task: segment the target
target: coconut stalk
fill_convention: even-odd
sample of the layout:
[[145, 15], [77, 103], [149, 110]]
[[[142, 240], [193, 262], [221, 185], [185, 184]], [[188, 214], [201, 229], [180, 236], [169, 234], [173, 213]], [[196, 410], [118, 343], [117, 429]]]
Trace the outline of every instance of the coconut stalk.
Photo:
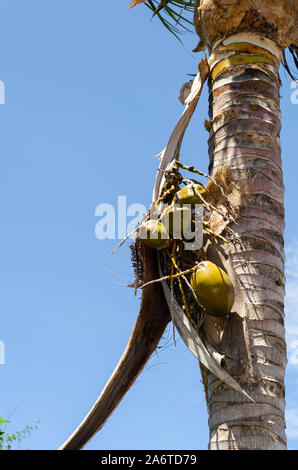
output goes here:
[[[285, 396], [284, 377], [287, 360], [285, 339], [284, 316], [284, 194], [280, 143], [281, 115], [279, 105], [279, 94], [280, 82], [278, 70], [284, 48], [297, 41], [297, 3], [286, 0], [262, 1], [239, 0], [230, 2], [210, 0], [204, 0], [195, 4], [195, 26], [200, 38], [199, 49], [208, 47], [210, 54], [209, 64], [211, 69], [209, 84], [210, 120], [206, 126], [209, 131], [210, 174], [214, 175], [221, 172], [223, 167], [229, 168], [233, 183], [247, 194], [241, 202], [238, 223], [230, 225], [235, 234], [233, 244], [208, 245], [207, 257], [223, 267], [233, 277], [237, 292], [236, 302], [228, 319], [223, 321], [211, 317], [202, 325], [209, 342], [224, 355], [227, 371], [255, 401], [249, 403], [243, 396], [221, 382], [207, 370], [206, 392], [208, 404], [210, 437], [209, 449], [228, 450], [236, 449], [259, 450], [286, 449], [285, 420]], [[225, 226], [218, 217], [213, 223], [216, 231], [225, 235]]]

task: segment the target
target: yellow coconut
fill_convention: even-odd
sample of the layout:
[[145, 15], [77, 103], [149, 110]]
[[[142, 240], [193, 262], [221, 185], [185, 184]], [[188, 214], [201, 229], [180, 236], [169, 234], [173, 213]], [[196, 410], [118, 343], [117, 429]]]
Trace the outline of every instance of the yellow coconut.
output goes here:
[[198, 264], [198, 269], [192, 274], [190, 283], [196, 294], [200, 303], [204, 307], [207, 314], [219, 317], [227, 315], [231, 310], [233, 306], [235, 298], [235, 293], [233, 285], [228, 275], [220, 268], [215, 264], [209, 261], [204, 261]]
[[176, 193], [175, 198], [177, 202], [181, 205], [188, 204], [193, 205], [198, 204], [202, 204], [203, 202], [202, 197], [201, 199], [200, 194], [205, 199], [207, 192], [203, 185], [199, 184], [188, 184]]

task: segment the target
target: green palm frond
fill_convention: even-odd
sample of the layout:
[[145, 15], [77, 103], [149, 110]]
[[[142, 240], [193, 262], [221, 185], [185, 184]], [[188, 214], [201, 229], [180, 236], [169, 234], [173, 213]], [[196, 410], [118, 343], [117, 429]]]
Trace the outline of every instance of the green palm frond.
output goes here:
[[183, 0], [147, 0], [146, 5], [149, 9], [153, 11], [153, 16], [158, 16], [158, 17], [166, 28], [179, 39], [178, 35], [184, 31], [189, 31], [193, 25], [193, 14], [194, 10], [195, 0], [191, 0], [187, 1]]

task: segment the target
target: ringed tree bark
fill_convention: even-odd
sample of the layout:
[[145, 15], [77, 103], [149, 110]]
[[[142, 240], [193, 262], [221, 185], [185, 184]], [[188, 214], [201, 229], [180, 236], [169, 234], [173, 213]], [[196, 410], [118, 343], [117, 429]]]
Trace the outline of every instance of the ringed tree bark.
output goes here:
[[[285, 0], [237, 0], [233, 1], [203, 0], [196, 2], [194, 21], [196, 29], [201, 39], [199, 49], [207, 45], [210, 52], [209, 64], [211, 70], [209, 82], [210, 121], [207, 126], [210, 135], [209, 140], [210, 172], [214, 174], [225, 166], [229, 168], [233, 183], [246, 189], [247, 197], [241, 204], [239, 218], [232, 228], [236, 234], [233, 245], [210, 246], [208, 258], [220, 262], [233, 277], [237, 286], [237, 300], [229, 320], [221, 323], [209, 319], [203, 326], [207, 337], [225, 356], [228, 371], [256, 402], [249, 403], [239, 394], [222, 384], [207, 371], [208, 404], [210, 436], [209, 449], [286, 449], [285, 420], [284, 414], [285, 402], [284, 376], [287, 361], [284, 322], [284, 252], [283, 248], [284, 206], [283, 202], [284, 190], [281, 162], [280, 140], [281, 118], [279, 104], [279, 94], [280, 82], [278, 70], [284, 48], [298, 43], [297, 26], [298, 2]], [[219, 222], [214, 219], [214, 227]]]
[[[228, 239], [230, 243], [206, 243], [207, 258], [223, 268], [233, 280], [236, 291], [236, 300], [232, 313], [223, 320], [206, 315], [201, 330], [209, 351], [215, 351], [236, 386], [230, 387], [218, 367], [202, 367], [209, 417], [210, 449], [286, 449], [285, 420], [284, 415], [285, 401], [284, 378], [286, 363], [286, 352], [283, 305], [285, 280], [284, 275], [283, 231], [284, 225], [283, 184], [280, 143], [281, 116], [279, 106], [279, 89], [281, 84], [278, 71], [285, 49], [289, 46], [297, 66], [298, 30], [298, 0], [229, 0], [163, 1], [159, 6], [156, 0], [149, 0], [145, 3], [162, 19], [165, 26], [171, 29], [170, 24], [160, 15], [163, 10], [173, 19], [173, 8], [182, 5], [187, 10], [194, 10], [194, 24], [201, 41], [195, 50], [209, 49], [209, 110], [210, 120], [206, 125], [209, 135], [210, 176], [214, 180], [221, 181], [232, 202], [238, 205], [237, 223], [229, 224], [217, 213], [213, 214], [210, 222], [213, 232]], [[140, 314], [126, 350], [100, 397], [81, 424], [59, 449], [80, 449], [103, 425], [133, 383], [156, 347], [170, 318], [171, 305], [158, 283], [144, 288]], [[142, 254], [144, 282], [159, 278], [156, 253], [145, 250]], [[185, 326], [187, 321], [181, 317], [175, 323], [179, 330], [179, 322]], [[205, 349], [200, 357], [194, 352], [204, 366]], [[147, 0], [133, 0], [132, 7]], [[181, 25], [181, 11], [177, 17]]]

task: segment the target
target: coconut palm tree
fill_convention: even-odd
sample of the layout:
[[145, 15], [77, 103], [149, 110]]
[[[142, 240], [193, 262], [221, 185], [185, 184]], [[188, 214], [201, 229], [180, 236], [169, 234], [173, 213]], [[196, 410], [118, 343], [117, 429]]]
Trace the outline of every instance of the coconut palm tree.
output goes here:
[[[195, 51], [208, 50], [209, 121], [206, 125], [209, 135], [210, 177], [222, 187], [229, 203], [237, 212], [237, 219], [229, 222], [217, 212], [211, 215], [209, 228], [222, 239], [205, 243], [206, 257], [229, 273], [235, 287], [236, 297], [232, 313], [221, 318], [205, 315], [198, 340], [198, 351], [193, 351], [200, 360], [209, 416], [210, 449], [256, 449], [263, 450], [286, 449], [285, 420], [285, 394], [284, 379], [286, 363], [286, 352], [283, 303], [285, 286], [283, 238], [284, 222], [284, 191], [280, 143], [281, 115], [279, 106], [280, 88], [279, 66], [281, 61], [291, 75], [286, 58], [286, 49], [292, 54], [296, 67], [298, 63], [298, 0], [161, 0], [133, 0], [131, 7], [141, 2], [150, 8], [168, 30], [178, 37], [179, 29], [195, 27], [200, 39]], [[79, 449], [100, 429], [134, 381], [156, 347], [166, 326], [173, 315], [165, 286], [158, 283], [144, 288], [140, 314], [126, 350], [103, 392], [86, 418], [60, 449]], [[154, 250], [142, 247], [141, 258], [144, 283], [158, 278], [162, 274], [160, 259]], [[183, 330], [179, 308], [174, 322], [186, 343], [189, 332]], [[206, 350], [221, 367], [221, 373], [205, 356]], [[226, 206], [219, 198], [217, 207], [224, 211]], [[204, 344], [199, 343], [203, 337]]]

